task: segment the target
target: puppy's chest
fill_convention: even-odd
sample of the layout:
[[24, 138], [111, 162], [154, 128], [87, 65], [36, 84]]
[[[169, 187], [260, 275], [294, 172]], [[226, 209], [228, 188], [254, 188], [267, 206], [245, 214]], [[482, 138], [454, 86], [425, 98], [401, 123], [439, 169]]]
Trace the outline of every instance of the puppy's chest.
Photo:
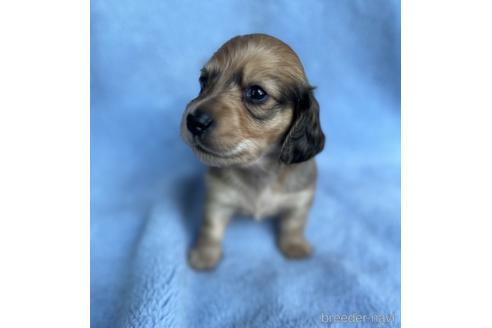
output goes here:
[[289, 200], [292, 196], [286, 193], [280, 191], [271, 186], [266, 186], [266, 187], [258, 190], [249, 188], [242, 190], [242, 195], [238, 195], [239, 202], [238, 203], [239, 211], [243, 214], [252, 216], [257, 220], [259, 220], [276, 215], [288, 205]]

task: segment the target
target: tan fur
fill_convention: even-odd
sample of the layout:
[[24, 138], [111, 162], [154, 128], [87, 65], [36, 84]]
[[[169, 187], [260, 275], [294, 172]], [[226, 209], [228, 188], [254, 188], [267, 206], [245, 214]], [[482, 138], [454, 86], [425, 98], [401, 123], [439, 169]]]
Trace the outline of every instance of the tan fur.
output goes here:
[[[301, 62], [292, 49], [280, 40], [266, 35], [254, 34], [234, 38], [225, 43], [204, 66], [203, 73], [214, 77], [200, 95], [189, 103], [183, 116], [182, 135], [200, 160], [210, 166], [206, 181], [207, 197], [202, 228], [198, 240], [190, 252], [189, 262], [195, 269], [211, 269], [216, 265], [222, 254], [221, 244], [227, 223], [235, 213], [250, 215], [256, 218], [279, 217], [279, 247], [287, 257], [300, 258], [310, 254], [311, 249], [304, 237], [304, 227], [314, 194], [316, 175], [316, 166], [313, 158], [294, 164], [285, 164], [278, 160], [282, 144], [295, 120], [295, 101], [285, 101], [285, 90], [296, 87], [300, 89], [309, 87]], [[203, 139], [194, 137], [186, 127], [186, 117], [198, 108], [207, 111], [214, 119], [214, 125]], [[244, 101], [243, 93], [246, 86], [260, 84], [269, 95], [266, 102], [256, 107]]]

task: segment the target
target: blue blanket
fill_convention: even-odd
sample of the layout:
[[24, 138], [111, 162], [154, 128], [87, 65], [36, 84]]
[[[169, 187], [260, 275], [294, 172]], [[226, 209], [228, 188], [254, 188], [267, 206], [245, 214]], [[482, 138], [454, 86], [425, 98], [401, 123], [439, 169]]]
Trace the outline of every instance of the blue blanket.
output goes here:
[[[400, 2], [385, 0], [360, 1], [320, 0], [296, 1], [231, 1], [93, 0], [91, 4], [91, 322], [93, 327], [341, 327], [400, 327]], [[317, 87], [315, 94], [320, 104], [322, 125], [327, 138], [326, 149], [318, 156], [319, 176], [318, 189], [306, 233], [314, 248], [314, 255], [306, 261], [287, 261], [276, 249], [272, 223], [236, 219], [228, 228], [224, 243], [225, 257], [215, 272], [196, 273], [186, 264], [186, 252], [196, 234], [203, 204], [203, 167], [179, 138], [179, 122], [186, 103], [198, 93], [198, 72], [209, 56], [231, 36], [262, 31], [278, 37], [294, 47], [303, 62], [310, 82]]]

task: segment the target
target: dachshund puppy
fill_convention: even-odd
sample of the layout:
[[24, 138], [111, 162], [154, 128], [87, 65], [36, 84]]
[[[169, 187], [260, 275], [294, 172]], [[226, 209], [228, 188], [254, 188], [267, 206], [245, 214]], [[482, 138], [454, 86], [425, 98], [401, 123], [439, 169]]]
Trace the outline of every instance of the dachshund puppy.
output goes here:
[[318, 101], [313, 97], [313, 89], [309, 84], [298, 56], [288, 45], [271, 36], [260, 34], [236, 36], [224, 44], [203, 67], [199, 80], [201, 87], [199, 95], [188, 104], [182, 119], [181, 132], [184, 139], [199, 159], [209, 167], [206, 179], [207, 196], [202, 224], [198, 239], [189, 254], [189, 263], [194, 269], [205, 270], [214, 268], [222, 256], [222, 242], [226, 226], [233, 215], [237, 213], [253, 216], [257, 219], [278, 217], [278, 247], [287, 258], [303, 258], [310, 254], [311, 248], [304, 236], [304, 229], [314, 194], [316, 178], [316, 165], [313, 157], [323, 150], [325, 137], [320, 126]]

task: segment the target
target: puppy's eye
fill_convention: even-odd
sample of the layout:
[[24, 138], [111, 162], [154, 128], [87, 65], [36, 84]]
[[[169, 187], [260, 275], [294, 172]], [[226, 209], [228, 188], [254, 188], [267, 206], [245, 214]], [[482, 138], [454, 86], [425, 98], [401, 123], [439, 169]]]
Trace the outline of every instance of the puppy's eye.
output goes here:
[[267, 98], [268, 96], [266, 92], [260, 87], [256, 85], [249, 87], [246, 91], [246, 99], [251, 102], [254, 103], [260, 103], [264, 102]]

